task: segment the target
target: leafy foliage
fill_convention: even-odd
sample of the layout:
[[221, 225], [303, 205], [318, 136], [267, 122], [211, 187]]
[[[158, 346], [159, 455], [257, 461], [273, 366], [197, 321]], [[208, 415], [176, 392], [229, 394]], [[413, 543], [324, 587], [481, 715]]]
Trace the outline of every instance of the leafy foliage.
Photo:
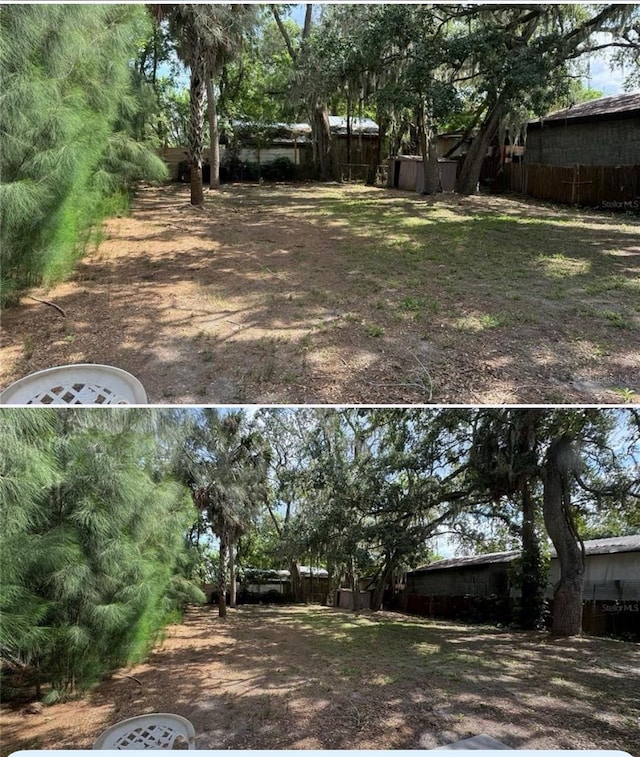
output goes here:
[[638, 429], [635, 416], [627, 411], [579, 410], [508, 409], [380, 410], [273, 410], [260, 416], [274, 449], [274, 503], [270, 505], [271, 519], [280, 540], [281, 567], [305, 561], [322, 564], [333, 578], [342, 577], [357, 586], [358, 576], [367, 575], [374, 590], [374, 608], [403, 571], [430, 560], [429, 547], [434, 537], [447, 532], [472, 554], [509, 548], [522, 549], [523, 555], [516, 577], [523, 593], [519, 621], [526, 628], [538, 627], [543, 616], [548, 562], [548, 537], [542, 509], [543, 494], [547, 492], [544, 473], [547, 451], [555, 441], [568, 435], [580, 446], [581, 474], [566, 481], [573, 497], [566, 512], [578, 522], [581, 533], [587, 533], [587, 524], [617, 523], [607, 536], [622, 528], [633, 530], [638, 515]]
[[[240, 57], [227, 63], [221, 72], [219, 107], [227, 128], [235, 119], [256, 124], [271, 124], [295, 121], [299, 115], [299, 108], [289, 95], [294, 76], [293, 63], [287, 51], [283, 38], [274, 21], [267, 15], [261, 18], [261, 24], [254, 34], [250, 35]], [[284, 19], [283, 23], [293, 44], [299, 47], [301, 30], [293, 19]]]
[[217, 537], [219, 544], [217, 579], [220, 598], [220, 614], [224, 616], [226, 609], [224, 599], [226, 595], [228, 560], [233, 560], [235, 547], [240, 536], [249, 530], [267, 496], [266, 468], [269, 458], [269, 453], [256, 430], [248, 427], [246, 418], [242, 411], [225, 414], [213, 408], [202, 408], [187, 427], [189, 431], [175, 458], [174, 465], [182, 479], [190, 488], [194, 502], [200, 514], [196, 534], [198, 547], [202, 537], [208, 534]]
[[0, 160], [0, 207], [3, 302], [10, 302], [22, 287], [58, 278], [68, 272], [88, 241], [88, 230], [102, 217], [104, 199], [116, 191], [126, 191], [138, 178], [159, 179], [167, 175], [163, 164], [133, 140], [130, 127], [138, 106], [132, 95], [129, 61], [134, 40], [145, 18], [139, 6], [61, 5], [7, 5], [0, 9], [2, 93]]
[[147, 419], [133, 411], [97, 413], [84, 410], [5, 410], [0, 417], [0, 441], [4, 454], [0, 470], [2, 534], [1, 564], [2, 582], [0, 649], [3, 658], [34, 674], [37, 687], [47, 682], [62, 697], [86, 688], [107, 669], [142, 658], [171, 613], [189, 601], [202, 601], [202, 594], [181, 577], [181, 561], [185, 546], [184, 533], [194, 513], [186, 490], [162, 473], [155, 450], [156, 439]]

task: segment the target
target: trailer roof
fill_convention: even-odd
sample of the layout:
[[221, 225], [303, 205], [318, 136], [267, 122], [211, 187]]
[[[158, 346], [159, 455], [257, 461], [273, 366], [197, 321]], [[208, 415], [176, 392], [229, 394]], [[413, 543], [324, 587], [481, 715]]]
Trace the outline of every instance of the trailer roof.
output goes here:
[[[465, 567], [504, 563], [509, 563], [516, 559], [520, 554], [519, 550], [508, 551], [440, 560], [418, 568], [410, 572], [414, 573]], [[640, 551], [640, 534], [635, 535], [584, 541], [585, 555], [609, 554]], [[551, 552], [551, 558], [557, 557], [556, 551], [552, 547]]]
[[640, 92], [636, 92], [600, 98], [571, 106], [561, 110], [550, 113], [543, 117], [530, 121], [528, 126], [543, 125], [552, 125], [556, 122], [565, 122], [569, 120], [599, 120], [609, 117], [615, 117], [626, 116], [635, 112], [640, 112]]

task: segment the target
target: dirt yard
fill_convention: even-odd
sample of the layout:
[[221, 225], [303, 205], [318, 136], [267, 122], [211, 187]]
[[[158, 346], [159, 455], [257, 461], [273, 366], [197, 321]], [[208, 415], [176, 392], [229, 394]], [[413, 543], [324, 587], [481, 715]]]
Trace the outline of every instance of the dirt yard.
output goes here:
[[[93, 362], [117, 365], [139, 376], [153, 404], [301, 403], [616, 403], [637, 401], [640, 391], [640, 218], [557, 209], [506, 197], [431, 197], [355, 185], [265, 185], [231, 185], [209, 195], [202, 209], [191, 208], [186, 186], [141, 189], [128, 216], [107, 221], [104, 240], [85, 257], [73, 279], [49, 289], [24, 294], [19, 305], [3, 313], [3, 338], [0, 356], [0, 388], [31, 372], [58, 364]], [[56, 303], [66, 314], [35, 300], [30, 295]]]
[[173, 627], [145, 664], [118, 672], [81, 701], [52, 705], [38, 714], [2, 706], [3, 755], [19, 749], [87, 748], [105, 727], [128, 717], [158, 710], [179, 713], [193, 721], [199, 749], [426, 749], [483, 732], [517, 749], [617, 749], [640, 755], [639, 645], [594, 638], [556, 640], [534, 633], [513, 633], [486, 627], [473, 627], [388, 613], [358, 614], [326, 608], [243, 607], [232, 611], [226, 621], [217, 618], [217, 607], [192, 610], [184, 624]]

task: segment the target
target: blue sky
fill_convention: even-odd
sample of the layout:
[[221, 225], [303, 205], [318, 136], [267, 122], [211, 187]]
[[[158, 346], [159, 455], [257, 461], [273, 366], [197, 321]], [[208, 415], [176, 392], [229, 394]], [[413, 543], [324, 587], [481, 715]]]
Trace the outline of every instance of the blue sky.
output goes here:
[[590, 69], [590, 75], [588, 79], [584, 80], [584, 84], [594, 89], [602, 91], [606, 95], [614, 95], [623, 93], [623, 83], [624, 73], [619, 69], [611, 69], [606, 61], [598, 59], [591, 62]]

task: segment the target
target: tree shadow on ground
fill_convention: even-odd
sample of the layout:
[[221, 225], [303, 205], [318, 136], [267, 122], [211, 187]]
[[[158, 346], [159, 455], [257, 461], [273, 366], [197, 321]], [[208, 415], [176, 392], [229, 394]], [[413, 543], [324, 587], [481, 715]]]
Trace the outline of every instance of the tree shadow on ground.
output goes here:
[[640, 258], [636, 224], [533, 207], [502, 198], [427, 200], [386, 190], [336, 187], [233, 186], [211, 196], [203, 209], [192, 209], [183, 188], [149, 190], [138, 197], [132, 218], [110, 223], [111, 237], [79, 266], [74, 282], [60, 286], [47, 295], [67, 312], [66, 318], [31, 300], [5, 313], [6, 382], [53, 364], [88, 361], [115, 364], [137, 374], [155, 403], [448, 402], [620, 402], [620, 391], [637, 392], [639, 315], [637, 305]]
[[515, 748], [616, 749], [638, 754], [640, 735], [634, 726], [640, 713], [635, 683], [640, 664], [639, 645], [592, 638], [553, 640], [543, 634], [517, 632], [392, 614], [351, 613], [320, 607], [240, 607], [221, 620], [211, 606], [189, 612], [184, 624], [174, 628], [144, 664], [116, 674], [92, 692], [84, 706], [100, 715], [81, 731], [71, 703], [50, 708], [51, 724], [38, 730], [39, 744], [10, 728], [5, 736], [15, 748], [27, 744], [47, 748], [61, 744], [87, 747], [104, 727], [128, 717], [151, 711], [171, 711], [189, 718], [196, 727], [198, 748], [251, 749], [317, 749], [428, 748], [483, 732]]

